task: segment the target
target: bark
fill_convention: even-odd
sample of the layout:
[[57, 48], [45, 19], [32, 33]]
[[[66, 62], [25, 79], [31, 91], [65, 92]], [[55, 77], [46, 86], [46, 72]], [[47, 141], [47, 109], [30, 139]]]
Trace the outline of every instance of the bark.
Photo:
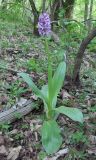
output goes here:
[[85, 0], [85, 5], [84, 18], [84, 22], [86, 27], [87, 27], [87, 23], [88, 15], [88, 10], [89, 0]]
[[1, 2], [2, 6], [2, 10], [6, 10], [7, 8], [7, 1], [6, 0], [2, 0]]
[[57, 21], [58, 20], [58, 16], [59, 6], [59, 1], [58, 0], [54, 0], [54, 1], [51, 7], [51, 20], [53, 21]]
[[65, 11], [64, 18], [66, 18], [71, 19], [72, 17], [74, 8], [75, 0], [65, 0], [67, 1], [61, 0], [54, 0], [54, 1], [51, 7], [51, 17], [52, 21], [57, 21], [59, 19], [59, 15], [60, 9], [63, 9]]
[[72, 17], [74, 8], [75, 0], [66, 0], [64, 5], [65, 13], [65, 18], [71, 19]]
[[17, 106], [14, 106], [10, 109], [6, 111], [0, 113], [0, 124], [7, 123], [5, 122], [10, 123], [11, 123], [15, 121], [17, 119], [16, 116], [16, 115], [20, 115], [21, 119], [23, 115], [24, 116], [31, 112], [35, 107], [35, 104], [31, 101], [30, 100], [28, 101], [20, 107], [14, 108]]
[[39, 14], [36, 8], [35, 4], [33, 0], [29, 0], [31, 6], [32, 12], [34, 16], [34, 29], [33, 33], [38, 36], [39, 35], [37, 27]]
[[92, 27], [92, 16], [93, 4], [93, 0], [91, 0], [90, 3], [89, 16], [88, 29], [89, 33]]
[[88, 45], [91, 41], [96, 35], [96, 28], [94, 28], [89, 34], [82, 42], [78, 51], [77, 56], [75, 62], [74, 68], [73, 71], [73, 75], [72, 80], [74, 85], [79, 85], [80, 80], [79, 75], [81, 66], [83, 59], [84, 53]]

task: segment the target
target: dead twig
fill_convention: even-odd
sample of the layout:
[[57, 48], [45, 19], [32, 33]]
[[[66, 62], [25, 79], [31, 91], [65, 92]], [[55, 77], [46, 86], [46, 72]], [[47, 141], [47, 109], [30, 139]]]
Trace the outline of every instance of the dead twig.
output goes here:
[[67, 148], [63, 149], [59, 151], [56, 153], [55, 152], [55, 156], [50, 158], [47, 157], [43, 160], [57, 160], [59, 157], [64, 155], [68, 153], [70, 151], [68, 150], [70, 149]]

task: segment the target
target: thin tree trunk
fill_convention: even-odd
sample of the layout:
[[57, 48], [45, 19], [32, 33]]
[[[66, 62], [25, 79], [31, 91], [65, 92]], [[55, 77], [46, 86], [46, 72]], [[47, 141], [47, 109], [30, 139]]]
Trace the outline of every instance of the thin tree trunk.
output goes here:
[[51, 20], [53, 21], [57, 21], [58, 20], [58, 16], [59, 4], [59, 0], [54, 0], [54, 1], [51, 7]]
[[58, 17], [60, 9], [64, 9], [65, 13], [64, 17], [67, 18], [72, 18], [74, 8], [75, 0], [65, 0], [67, 1], [59, 0], [54, 0], [54, 1], [51, 7], [51, 17], [52, 21], [56, 21], [60, 18]]
[[84, 22], [86, 27], [87, 27], [87, 23], [88, 15], [88, 10], [89, 0], [85, 0], [85, 5], [84, 18]]
[[79, 75], [81, 66], [82, 63], [85, 50], [86, 49], [88, 45], [91, 41], [96, 35], [96, 28], [94, 28], [89, 34], [82, 42], [78, 51], [77, 56], [75, 62], [74, 68], [73, 71], [73, 75], [72, 80], [74, 85], [79, 85], [80, 79]]
[[34, 16], [34, 31], [33, 31], [35, 35], [39, 35], [38, 32], [37, 26], [39, 14], [36, 8], [35, 4], [33, 0], [29, 0], [31, 6], [32, 12]]
[[88, 31], [90, 32], [90, 31], [92, 27], [92, 16], [93, 4], [93, 0], [91, 0], [90, 3], [89, 16]]
[[2, 6], [2, 10], [6, 10], [7, 8], [7, 1], [6, 0], [2, 0], [1, 2]]
[[71, 19], [72, 17], [74, 8], [75, 0], [66, 0], [64, 5], [65, 13], [65, 18]]

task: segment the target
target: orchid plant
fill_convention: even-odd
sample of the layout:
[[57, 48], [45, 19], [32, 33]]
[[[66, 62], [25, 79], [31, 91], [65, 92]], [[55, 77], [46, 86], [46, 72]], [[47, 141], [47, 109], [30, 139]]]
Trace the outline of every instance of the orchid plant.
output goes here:
[[52, 77], [52, 70], [50, 54], [48, 46], [48, 42], [47, 37], [50, 33], [51, 31], [51, 25], [49, 15], [46, 13], [44, 13], [39, 16], [38, 29], [40, 35], [45, 37], [45, 47], [46, 53], [48, 57], [48, 84], [42, 86], [41, 90], [37, 88], [37, 87], [27, 73], [19, 73], [19, 74], [29, 86], [36, 95], [43, 100], [46, 117], [45, 121], [43, 123], [42, 130], [41, 128], [42, 143], [45, 150], [48, 154], [52, 154], [56, 152], [60, 147], [62, 143], [62, 138], [60, 133], [60, 129], [56, 121], [56, 117], [61, 113], [65, 115], [75, 121], [83, 123], [83, 117], [82, 113], [79, 109], [62, 106], [58, 107], [56, 106], [57, 102], [57, 97], [63, 84], [65, 76], [66, 70], [66, 63], [63, 61], [60, 63], [56, 71]]

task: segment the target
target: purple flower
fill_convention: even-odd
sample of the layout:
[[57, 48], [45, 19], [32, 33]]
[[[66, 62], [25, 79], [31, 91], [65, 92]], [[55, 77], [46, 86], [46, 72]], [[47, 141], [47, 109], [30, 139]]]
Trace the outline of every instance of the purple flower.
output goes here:
[[51, 30], [51, 24], [49, 16], [47, 13], [44, 13], [39, 16], [38, 29], [40, 35], [44, 36], [48, 36], [50, 34]]

